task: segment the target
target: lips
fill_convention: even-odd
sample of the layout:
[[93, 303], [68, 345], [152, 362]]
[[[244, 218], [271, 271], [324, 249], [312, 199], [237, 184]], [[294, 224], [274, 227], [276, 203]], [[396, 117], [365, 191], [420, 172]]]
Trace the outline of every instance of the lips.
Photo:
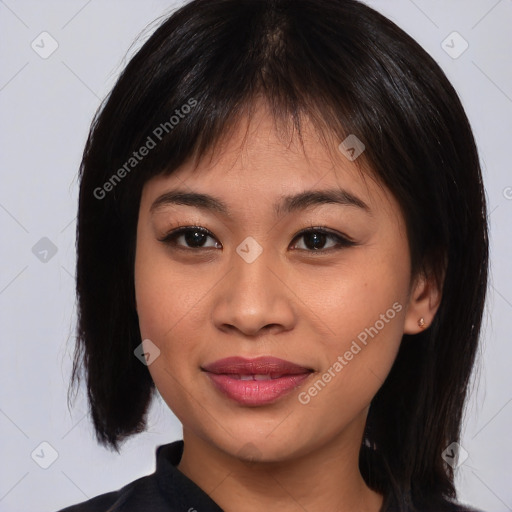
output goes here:
[[247, 359], [239, 357], [230, 357], [205, 365], [202, 369], [216, 388], [231, 399], [243, 405], [256, 406], [273, 403], [300, 385], [309, 377], [313, 370], [282, 359], [271, 357], [261, 357], [253, 359]]

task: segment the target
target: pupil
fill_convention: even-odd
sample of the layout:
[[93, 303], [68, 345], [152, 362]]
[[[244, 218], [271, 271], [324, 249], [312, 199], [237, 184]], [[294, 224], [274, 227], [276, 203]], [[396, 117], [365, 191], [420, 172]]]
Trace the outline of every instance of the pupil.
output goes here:
[[185, 239], [187, 243], [187, 244], [192, 245], [197, 245], [196, 244], [200, 246], [203, 245], [204, 241], [205, 234], [197, 230], [193, 230], [195, 231], [188, 231], [185, 235]]
[[316, 233], [310, 233], [305, 235], [305, 244], [308, 248], [313, 249], [318, 249], [322, 247], [325, 243], [326, 235], [322, 233], [314, 232]]

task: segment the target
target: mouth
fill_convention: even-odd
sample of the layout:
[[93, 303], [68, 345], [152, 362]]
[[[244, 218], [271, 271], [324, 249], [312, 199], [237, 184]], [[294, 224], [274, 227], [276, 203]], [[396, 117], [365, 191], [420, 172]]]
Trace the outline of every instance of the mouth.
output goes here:
[[274, 403], [302, 384], [315, 370], [285, 360], [272, 357], [261, 357], [253, 359], [246, 359], [239, 357], [222, 359], [201, 367], [215, 388], [224, 395], [242, 405], [249, 406], [259, 406]]

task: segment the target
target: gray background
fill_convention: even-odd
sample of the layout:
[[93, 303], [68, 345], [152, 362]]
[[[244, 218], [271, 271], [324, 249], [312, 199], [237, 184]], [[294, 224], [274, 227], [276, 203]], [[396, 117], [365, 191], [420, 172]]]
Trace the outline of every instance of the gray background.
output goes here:
[[[89, 124], [102, 98], [107, 94], [127, 60], [156, 26], [150, 23], [179, 4], [168, 1], [81, 1], [0, 0], [1, 66], [0, 74], [1, 148], [0, 229], [1, 233], [0, 302], [2, 353], [0, 360], [0, 432], [1, 436], [0, 511], [51, 511], [114, 489], [154, 470], [154, 447], [181, 438], [180, 424], [160, 399], [156, 400], [150, 414], [148, 431], [126, 442], [119, 456], [95, 444], [82, 388], [73, 407], [68, 410], [66, 396], [74, 338], [74, 264], [75, 220], [78, 189], [76, 175]], [[457, 481], [461, 499], [490, 512], [512, 510], [511, 464], [512, 380], [510, 375], [512, 314], [511, 242], [512, 182], [510, 155], [512, 129], [512, 0], [375, 0], [369, 2], [413, 36], [441, 65], [459, 93], [472, 123], [481, 155], [490, 211], [492, 272], [478, 380], [473, 387], [461, 444], [469, 456], [457, 470]]]

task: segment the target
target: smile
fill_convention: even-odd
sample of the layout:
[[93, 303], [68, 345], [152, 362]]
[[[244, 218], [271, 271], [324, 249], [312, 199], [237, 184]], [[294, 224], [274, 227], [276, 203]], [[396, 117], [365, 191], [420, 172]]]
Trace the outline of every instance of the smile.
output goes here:
[[246, 359], [238, 357], [230, 357], [207, 365], [201, 368], [205, 373], [214, 387], [224, 395], [242, 405], [249, 406], [260, 406], [274, 403], [302, 384], [311, 374], [314, 370], [284, 360], [272, 357], [263, 357], [252, 359]]

